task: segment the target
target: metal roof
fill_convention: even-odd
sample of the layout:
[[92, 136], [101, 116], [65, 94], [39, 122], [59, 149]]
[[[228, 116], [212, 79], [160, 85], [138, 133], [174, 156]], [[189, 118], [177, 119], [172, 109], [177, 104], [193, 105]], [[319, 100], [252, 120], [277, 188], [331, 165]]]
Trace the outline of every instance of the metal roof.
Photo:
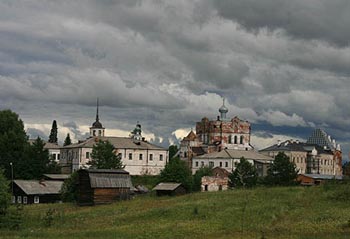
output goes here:
[[330, 150], [326, 150], [322, 147], [318, 145], [295, 141], [289, 140], [288, 140], [281, 143], [273, 145], [264, 149], [260, 150], [260, 152], [277, 151], [290, 151], [307, 152], [311, 152], [314, 148], [317, 150], [318, 154], [333, 154]]
[[326, 147], [329, 149], [334, 150], [335, 148], [335, 147], [331, 141], [330, 137], [328, 137], [327, 133], [324, 131], [320, 129], [315, 129], [309, 138], [308, 137], [307, 143], [311, 144], [315, 144], [320, 146], [322, 147]]
[[159, 183], [155, 188], [154, 186], [153, 190], [164, 191], [172, 191], [179, 187], [182, 184], [180, 183], [169, 183], [165, 182], [167, 183]]
[[43, 174], [43, 176], [52, 180], [64, 180], [69, 178], [70, 176], [70, 174]]
[[92, 138], [89, 138], [86, 140], [82, 142], [65, 146], [62, 148], [91, 148], [99, 141], [97, 140], [108, 141], [117, 149], [140, 149], [159, 150], [168, 150], [166, 149], [161, 147], [150, 143], [146, 141], [142, 141], [141, 140], [139, 144], [134, 143], [133, 139], [132, 138], [124, 137], [96, 137]]
[[118, 171], [114, 170], [94, 171], [96, 170], [87, 170], [89, 174], [88, 173], [89, 176], [91, 188], [131, 188], [133, 187], [129, 173], [123, 170]]
[[14, 184], [15, 184], [20, 188], [28, 195], [35, 195], [54, 194], [59, 194], [60, 191], [63, 183], [62, 181], [48, 181], [28, 180], [14, 180]]
[[229, 149], [225, 149], [219, 152], [214, 152], [209, 154], [205, 154], [194, 158], [199, 159], [239, 159], [243, 157], [246, 159], [255, 160], [271, 161], [274, 159], [270, 157], [259, 153], [255, 151], [251, 150], [245, 151], [247, 150], [237, 150]]
[[317, 179], [332, 180], [332, 179], [341, 180], [343, 179], [343, 176], [339, 175], [332, 175], [316, 174], [299, 174], [310, 178]]

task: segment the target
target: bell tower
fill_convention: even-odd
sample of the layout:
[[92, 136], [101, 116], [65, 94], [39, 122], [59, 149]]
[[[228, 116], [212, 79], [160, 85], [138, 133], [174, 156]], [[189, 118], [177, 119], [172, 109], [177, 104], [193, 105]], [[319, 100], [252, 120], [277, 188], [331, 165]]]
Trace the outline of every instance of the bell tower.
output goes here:
[[99, 100], [97, 97], [97, 105], [96, 116], [96, 120], [92, 125], [92, 127], [90, 127], [90, 137], [104, 137], [105, 135], [105, 129], [102, 125], [102, 124], [99, 120]]

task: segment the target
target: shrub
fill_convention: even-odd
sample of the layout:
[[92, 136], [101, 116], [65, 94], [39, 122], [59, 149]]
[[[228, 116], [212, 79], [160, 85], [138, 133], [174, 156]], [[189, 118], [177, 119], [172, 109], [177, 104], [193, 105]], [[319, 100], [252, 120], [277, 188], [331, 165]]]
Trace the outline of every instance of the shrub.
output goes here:
[[75, 172], [71, 174], [71, 176], [67, 179], [65, 180], [60, 191], [61, 195], [61, 198], [63, 202], [76, 202], [77, 200], [77, 190], [78, 174], [79, 173]]

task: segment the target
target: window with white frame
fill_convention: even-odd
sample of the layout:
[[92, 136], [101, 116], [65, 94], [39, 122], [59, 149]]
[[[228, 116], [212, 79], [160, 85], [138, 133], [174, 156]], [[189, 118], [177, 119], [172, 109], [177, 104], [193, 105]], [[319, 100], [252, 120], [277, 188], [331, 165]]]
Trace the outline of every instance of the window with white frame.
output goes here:
[[153, 161], [153, 154], [150, 154], [149, 156], [149, 160], [152, 161]]
[[27, 196], [23, 196], [23, 204], [27, 204], [28, 203], [27, 200]]
[[163, 156], [164, 155], [160, 154], [159, 159], [161, 161], [163, 161]]
[[37, 203], [35, 204], [39, 203], [39, 196], [34, 196], [34, 203]]
[[214, 162], [213, 161], [209, 161], [209, 167], [213, 168], [214, 166]]
[[143, 160], [143, 154], [139, 154], [139, 160]]
[[21, 204], [22, 202], [22, 197], [21, 196], [17, 196], [17, 203]]
[[225, 167], [228, 167], [228, 162], [225, 162]]
[[90, 157], [90, 152], [86, 152], [86, 159], [89, 159]]
[[132, 153], [129, 153], [128, 157], [130, 161], [131, 159], [132, 161]]
[[15, 204], [16, 202], [16, 197], [14, 196], [12, 196], [12, 203]]

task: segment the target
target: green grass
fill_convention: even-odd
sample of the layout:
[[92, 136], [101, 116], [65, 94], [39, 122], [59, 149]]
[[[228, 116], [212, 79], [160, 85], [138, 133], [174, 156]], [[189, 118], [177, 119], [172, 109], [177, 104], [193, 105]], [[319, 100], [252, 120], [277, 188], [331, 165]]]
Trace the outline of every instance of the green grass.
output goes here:
[[[25, 207], [23, 213], [24, 219], [21, 227], [18, 231], [0, 230], [0, 238], [125, 238], [263, 238], [350, 238], [350, 199], [349, 195], [350, 185], [328, 185], [324, 187], [309, 187], [259, 188], [248, 190], [239, 190], [205, 193], [197, 193], [176, 197], [163, 197], [145, 196], [108, 205], [91, 207], [77, 207], [71, 204], [29, 205]], [[49, 228], [45, 223], [45, 214], [50, 209], [55, 209], [53, 223]]]

